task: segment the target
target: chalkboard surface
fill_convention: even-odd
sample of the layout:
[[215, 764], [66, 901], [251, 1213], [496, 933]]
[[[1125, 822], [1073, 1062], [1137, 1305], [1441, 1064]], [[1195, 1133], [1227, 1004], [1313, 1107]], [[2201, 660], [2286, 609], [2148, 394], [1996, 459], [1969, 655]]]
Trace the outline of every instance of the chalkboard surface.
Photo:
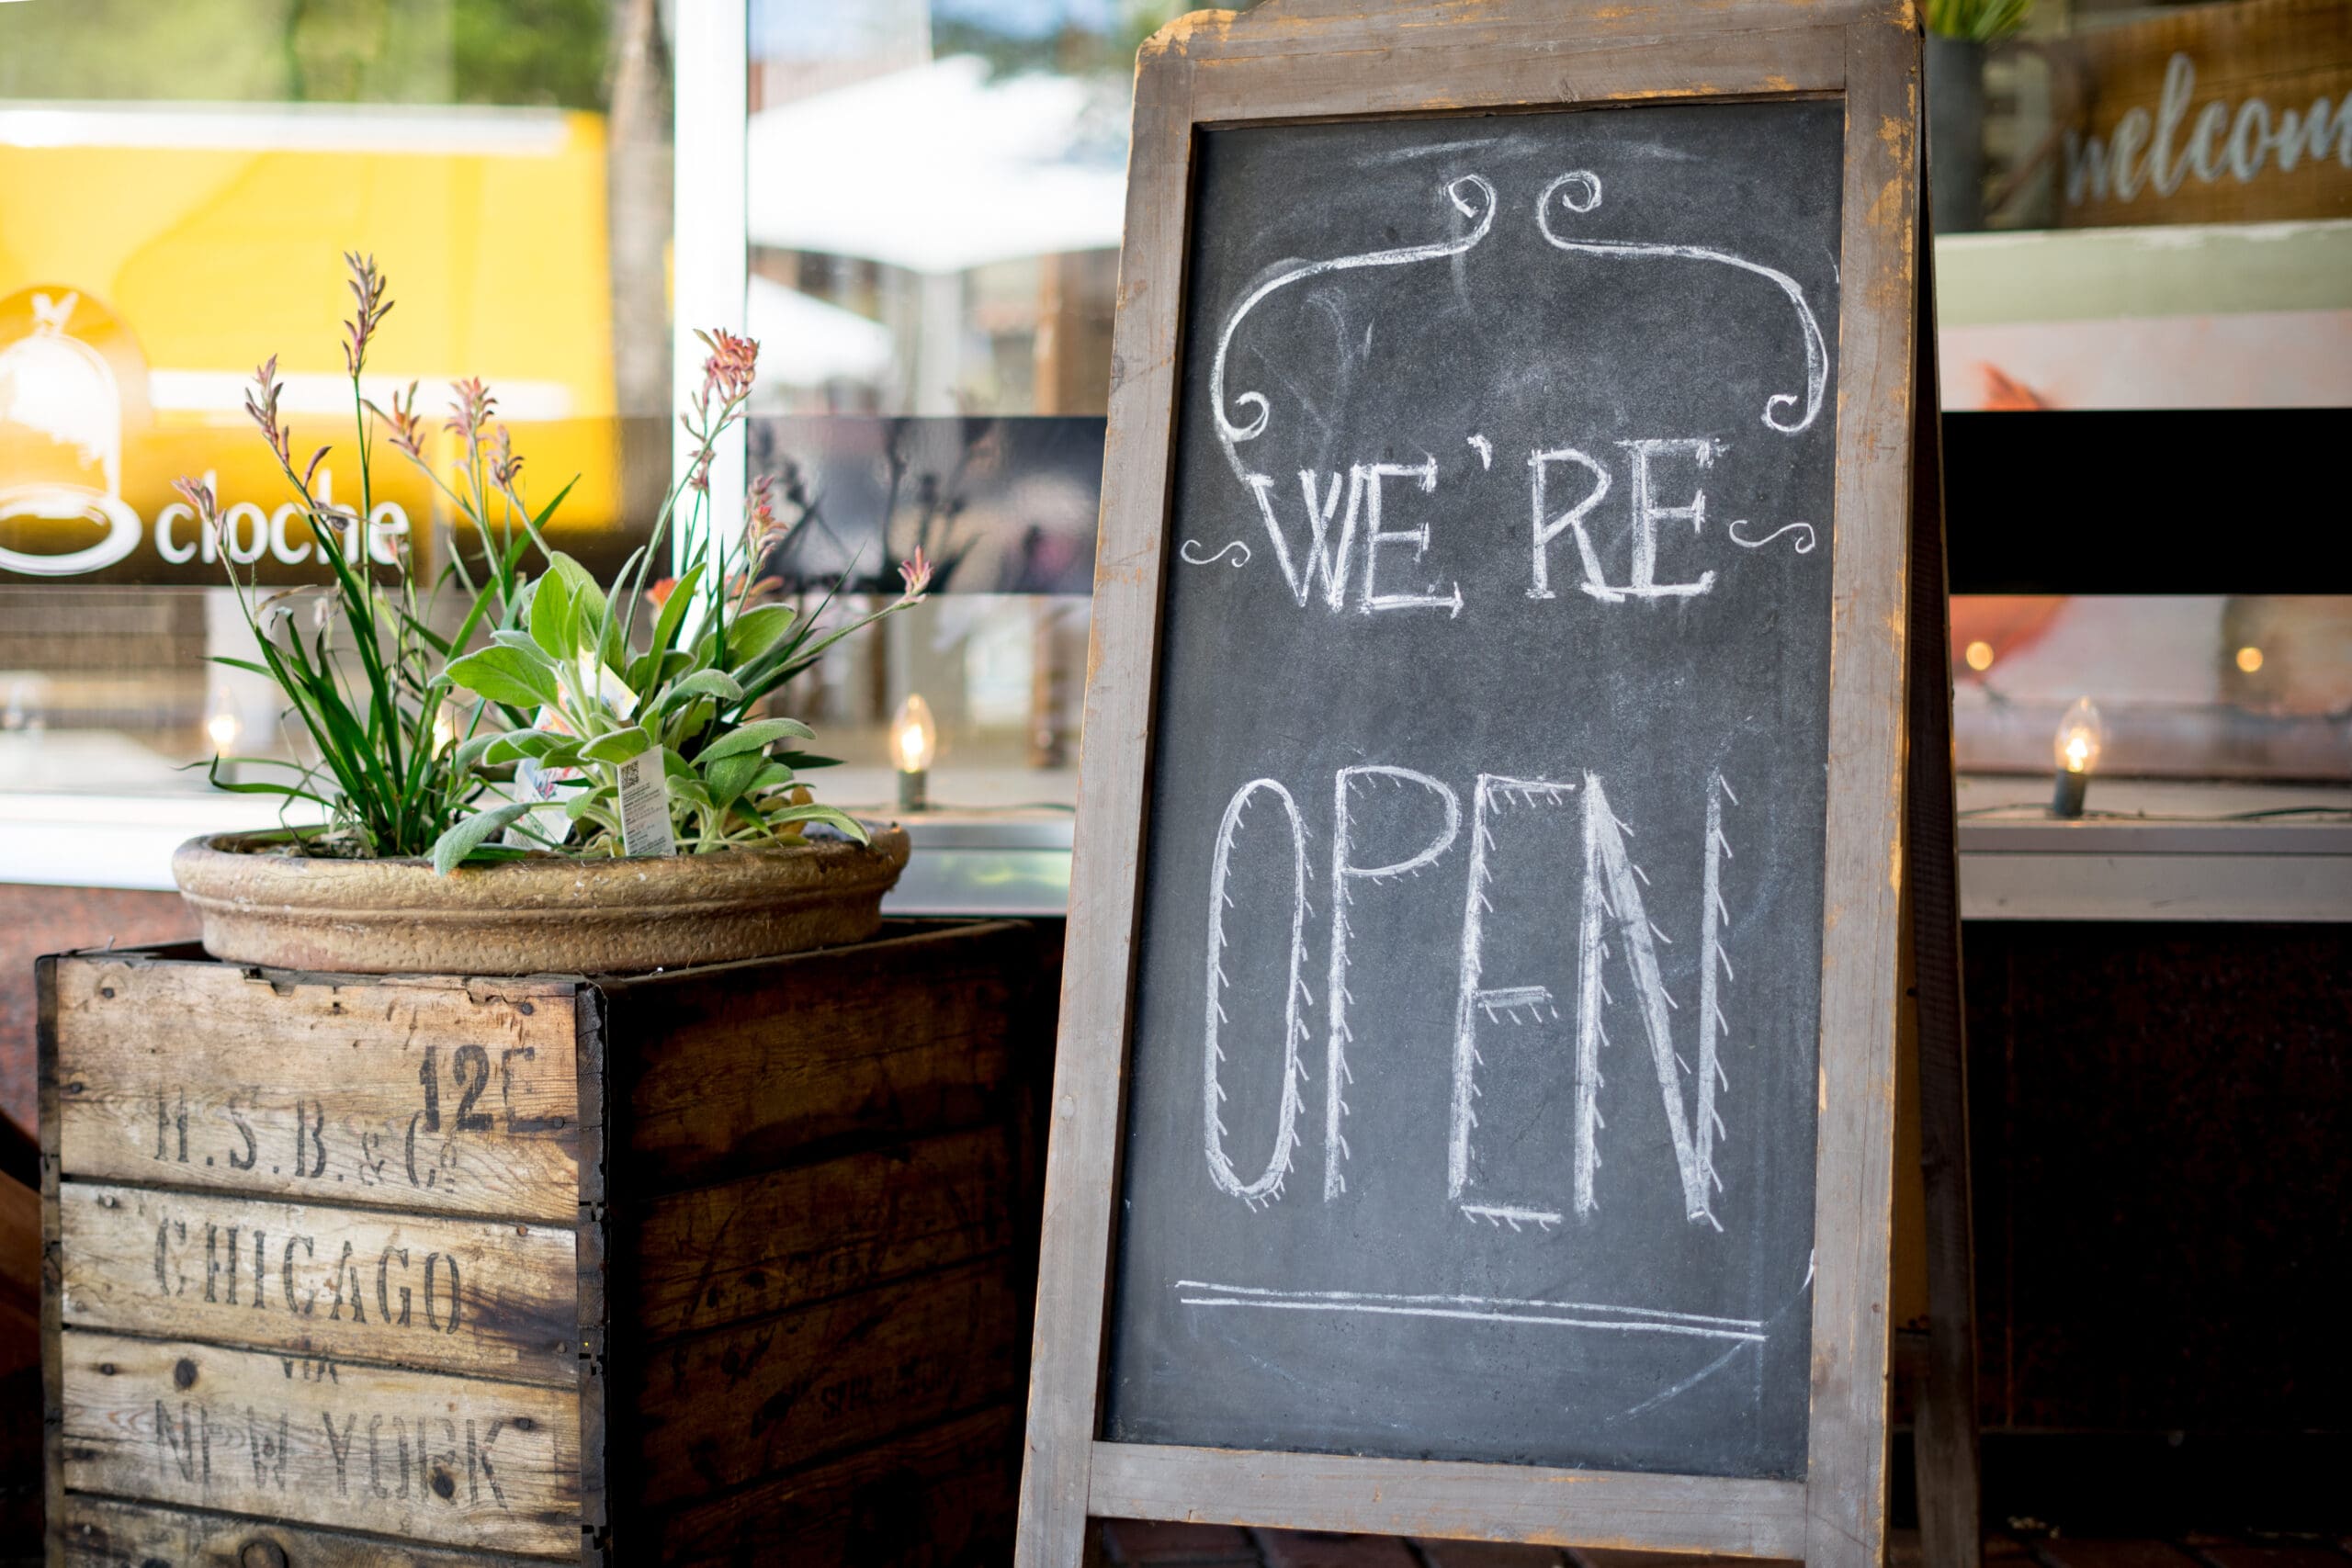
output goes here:
[[1788, 100], [1216, 130], [1198, 138], [1182, 375], [1102, 1433], [1110, 1440], [1776, 1478], [1805, 1474], [1824, 866], [1842, 106]]

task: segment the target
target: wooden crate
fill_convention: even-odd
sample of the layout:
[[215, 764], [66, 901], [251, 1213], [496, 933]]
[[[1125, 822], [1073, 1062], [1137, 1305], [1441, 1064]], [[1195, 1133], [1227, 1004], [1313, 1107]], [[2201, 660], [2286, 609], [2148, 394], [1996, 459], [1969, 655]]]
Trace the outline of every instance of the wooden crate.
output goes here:
[[869, 944], [637, 978], [358, 976], [244, 969], [181, 947], [43, 958], [40, 974], [49, 1562], [297, 1568], [365, 1563], [749, 1562], [937, 1564], [1001, 1560], [1009, 1551], [1034, 1285], [1037, 1182], [1059, 960], [1057, 937], [1021, 923], [892, 922]]

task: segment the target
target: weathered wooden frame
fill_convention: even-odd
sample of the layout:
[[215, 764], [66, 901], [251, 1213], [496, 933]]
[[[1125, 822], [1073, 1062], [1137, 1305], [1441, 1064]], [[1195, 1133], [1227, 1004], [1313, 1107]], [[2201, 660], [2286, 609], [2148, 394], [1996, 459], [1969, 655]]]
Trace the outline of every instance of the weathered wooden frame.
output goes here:
[[[1249, 16], [1210, 12], [1180, 19], [1144, 46], [1137, 67], [1085, 719], [1087, 744], [1076, 832], [1018, 1553], [1023, 1568], [1073, 1568], [1092, 1515], [1786, 1557], [1837, 1568], [1878, 1568], [1883, 1550], [1891, 1217], [1903, 855], [1915, 400], [1934, 396], [1919, 380], [1919, 25], [1908, 0], [1492, 0], [1481, 5], [1272, 0]], [[1846, 102], [1816, 1183], [1809, 1472], [1803, 1483], [1108, 1443], [1098, 1438], [1143, 867], [1196, 131], [1207, 127], [1655, 102], [1834, 97]]]

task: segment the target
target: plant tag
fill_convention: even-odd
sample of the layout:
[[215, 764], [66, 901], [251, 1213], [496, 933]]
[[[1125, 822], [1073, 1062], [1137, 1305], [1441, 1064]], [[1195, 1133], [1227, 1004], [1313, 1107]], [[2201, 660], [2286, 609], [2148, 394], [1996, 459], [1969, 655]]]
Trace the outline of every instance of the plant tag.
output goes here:
[[[515, 801], [551, 801], [555, 799], [559, 783], [576, 775], [576, 769], [548, 770], [534, 758], [525, 757], [517, 760], [511, 795]], [[515, 848], [531, 850], [542, 847], [522, 831], [522, 822], [508, 825], [502, 834], [501, 841]]]
[[676, 853], [667, 799], [666, 773], [659, 747], [619, 764], [617, 770], [625, 854], [632, 856], [669, 856]]

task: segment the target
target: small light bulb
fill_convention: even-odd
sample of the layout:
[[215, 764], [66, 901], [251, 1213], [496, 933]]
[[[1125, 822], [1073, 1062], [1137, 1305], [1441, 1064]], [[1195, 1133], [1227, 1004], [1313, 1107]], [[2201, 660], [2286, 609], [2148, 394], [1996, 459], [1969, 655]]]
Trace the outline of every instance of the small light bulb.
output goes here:
[[912, 773], [927, 771], [934, 754], [936, 742], [935, 724], [925, 699], [918, 694], [910, 694], [893, 723], [893, 745], [899, 771]]
[[1982, 640], [1974, 640], [1966, 645], [1963, 657], [1968, 667], [1974, 671], [1981, 672], [1989, 669], [1995, 661], [1995, 651], [1989, 643]]
[[2234, 659], [2237, 669], [2247, 675], [2255, 673], [2262, 670], [2265, 660], [2265, 655], [2259, 647], [2249, 645], [2237, 649]]
[[899, 773], [899, 802], [901, 809], [919, 810], [928, 807], [928, 771], [936, 750], [936, 728], [930, 708], [921, 694], [910, 694], [894, 719], [891, 729], [891, 748]]
[[215, 690], [203, 722], [203, 728], [216, 754], [226, 755], [236, 744], [242, 733], [242, 720], [229, 691], [223, 686]]
[[2096, 769], [2103, 749], [2104, 728], [2098, 710], [2086, 696], [2071, 705], [2063, 717], [2053, 740], [2057, 770], [2052, 808], [2057, 816], [2071, 818], [2081, 816], [2090, 773]]

